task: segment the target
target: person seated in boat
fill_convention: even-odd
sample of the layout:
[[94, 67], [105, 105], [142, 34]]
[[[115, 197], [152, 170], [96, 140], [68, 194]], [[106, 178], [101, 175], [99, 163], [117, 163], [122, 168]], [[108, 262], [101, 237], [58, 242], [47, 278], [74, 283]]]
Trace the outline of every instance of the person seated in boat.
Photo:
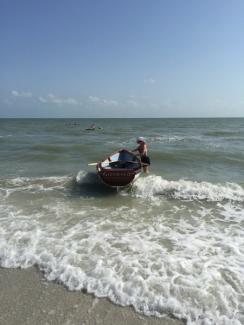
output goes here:
[[138, 137], [137, 140], [138, 147], [135, 149], [131, 151], [133, 152], [138, 151], [141, 159], [141, 161], [143, 164], [143, 171], [146, 173], [150, 172], [149, 171], [150, 159], [147, 154], [148, 149], [144, 137]]
[[89, 129], [94, 130], [96, 129], [96, 124], [94, 123], [92, 123], [89, 128]]

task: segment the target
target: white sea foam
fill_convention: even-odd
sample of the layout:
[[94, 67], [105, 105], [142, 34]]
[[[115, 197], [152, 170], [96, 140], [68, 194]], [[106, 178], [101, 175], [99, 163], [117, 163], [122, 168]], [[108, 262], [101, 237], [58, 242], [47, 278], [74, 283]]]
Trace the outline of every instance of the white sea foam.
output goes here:
[[152, 198], [156, 196], [163, 195], [173, 198], [177, 199], [190, 200], [199, 200], [216, 201], [229, 200], [240, 201], [244, 201], [244, 189], [240, 185], [232, 183], [220, 184], [214, 184], [207, 182], [197, 182], [184, 180], [172, 181], [166, 180], [159, 176], [153, 175], [148, 176], [139, 178], [133, 187], [133, 194], [139, 197]]
[[[158, 135], [145, 137], [148, 144], [159, 143], [165, 144], [168, 143], [175, 143], [184, 141], [188, 139], [188, 138], [182, 136], [174, 135], [170, 135], [164, 134], [166, 135]], [[108, 144], [125, 147], [130, 147], [128, 148], [135, 147], [136, 145], [136, 136], [125, 141], [124, 138], [118, 139], [117, 141], [115, 140], [111, 140], [107, 141]]]
[[41, 183], [45, 185], [46, 184], [57, 184], [64, 183], [64, 181], [66, 181], [70, 179], [70, 176], [46, 176], [43, 177], [21, 177], [0, 179], [0, 183], [2, 183], [7, 186], [7, 185], [12, 186], [21, 186], [31, 184]]
[[171, 143], [185, 141], [186, 139], [186, 138], [182, 136], [172, 135], [160, 135], [156, 136], [148, 137], [147, 140], [148, 143]]
[[[10, 196], [2, 198], [0, 209], [0, 263], [2, 267], [20, 267], [25, 268], [36, 264], [43, 271], [47, 279], [57, 281], [64, 284], [71, 290], [85, 289], [98, 297], [107, 297], [117, 304], [126, 305], [133, 305], [135, 309], [148, 315], [162, 316], [166, 314], [172, 314], [179, 318], [187, 320], [187, 324], [216, 324], [220, 325], [233, 324], [244, 324], [244, 283], [243, 279], [244, 259], [244, 211], [241, 188], [234, 184], [219, 185], [191, 182], [186, 186], [185, 181], [179, 181], [166, 186], [162, 177], [150, 176], [139, 179], [134, 191], [136, 196], [145, 197], [138, 206], [137, 200], [131, 205], [107, 205], [105, 199], [91, 204], [84, 198], [71, 200], [58, 191], [57, 195], [39, 196], [48, 187], [55, 190], [56, 186], [65, 186], [72, 178], [45, 178], [8, 180], [8, 187], [20, 188], [36, 184], [43, 184], [43, 190], [39, 189], [32, 196], [32, 201], [43, 207], [37, 210], [36, 205], [25, 207], [22, 201]], [[172, 190], [177, 190], [181, 195], [172, 197], [198, 200], [191, 202], [177, 201], [172, 205], [170, 200], [166, 200], [159, 206], [153, 207], [147, 199]], [[81, 172], [77, 179], [81, 186], [88, 174]], [[197, 202], [202, 197], [209, 202]], [[151, 183], [150, 195], [146, 194]], [[153, 188], [157, 182], [159, 190]], [[225, 196], [220, 196], [223, 191]]]
[[76, 182], [80, 185], [93, 184], [99, 183], [99, 178], [98, 178], [96, 173], [95, 172], [91, 172], [81, 171], [77, 174], [76, 178]]
[[26, 177], [21, 177], [5, 179], [0, 179], [0, 195], [7, 197], [14, 193], [19, 192], [21, 193], [26, 192], [33, 193], [57, 190], [61, 190], [64, 189], [65, 184], [73, 178], [69, 176], [59, 176], [55, 177], [53, 176], [51, 177], [34, 177], [30, 178]]

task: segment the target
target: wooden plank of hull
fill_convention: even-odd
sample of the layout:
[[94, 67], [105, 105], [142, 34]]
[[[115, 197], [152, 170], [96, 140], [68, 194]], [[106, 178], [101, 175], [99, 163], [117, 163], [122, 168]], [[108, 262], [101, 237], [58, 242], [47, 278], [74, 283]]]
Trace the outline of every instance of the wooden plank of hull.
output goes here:
[[128, 170], [127, 171], [125, 170], [120, 171], [118, 170], [114, 171], [104, 170], [98, 173], [100, 177], [104, 183], [110, 186], [116, 186], [114, 187], [121, 186], [125, 186], [131, 183], [134, 179], [136, 174], [134, 171]]

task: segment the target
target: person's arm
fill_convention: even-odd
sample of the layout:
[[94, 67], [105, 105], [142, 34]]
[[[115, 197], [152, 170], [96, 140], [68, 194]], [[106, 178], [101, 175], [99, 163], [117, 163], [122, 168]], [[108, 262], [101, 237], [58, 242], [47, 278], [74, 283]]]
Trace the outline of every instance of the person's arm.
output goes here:
[[147, 145], [145, 144], [144, 143], [143, 148], [142, 155], [145, 156], [143, 155], [147, 156]]
[[138, 147], [135, 149], [130, 151], [133, 152], [140, 150], [139, 149], [139, 147]]

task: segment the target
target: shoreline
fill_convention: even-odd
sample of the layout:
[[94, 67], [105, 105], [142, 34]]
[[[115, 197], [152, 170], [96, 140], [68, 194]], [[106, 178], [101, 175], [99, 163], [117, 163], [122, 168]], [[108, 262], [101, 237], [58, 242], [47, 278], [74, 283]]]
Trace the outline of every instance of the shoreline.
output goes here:
[[37, 324], [42, 325], [46, 325], [50, 324], [55, 325], [112, 325], [116, 324], [137, 325], [141, 324], [150, 325], [184, 325], [184, 321], [168, 317], [160, 318], [145, 316], [135, 312], [132, 307], [123, 307], [114, 304], [105, 298], [99, 298], [87, 293], [67, 290], [64, 286], [53, 282], [48, 282], [37, 268], [19, 269], [9, 269], [0, 267], [0, 323], [4, 325], [32, 325]]

